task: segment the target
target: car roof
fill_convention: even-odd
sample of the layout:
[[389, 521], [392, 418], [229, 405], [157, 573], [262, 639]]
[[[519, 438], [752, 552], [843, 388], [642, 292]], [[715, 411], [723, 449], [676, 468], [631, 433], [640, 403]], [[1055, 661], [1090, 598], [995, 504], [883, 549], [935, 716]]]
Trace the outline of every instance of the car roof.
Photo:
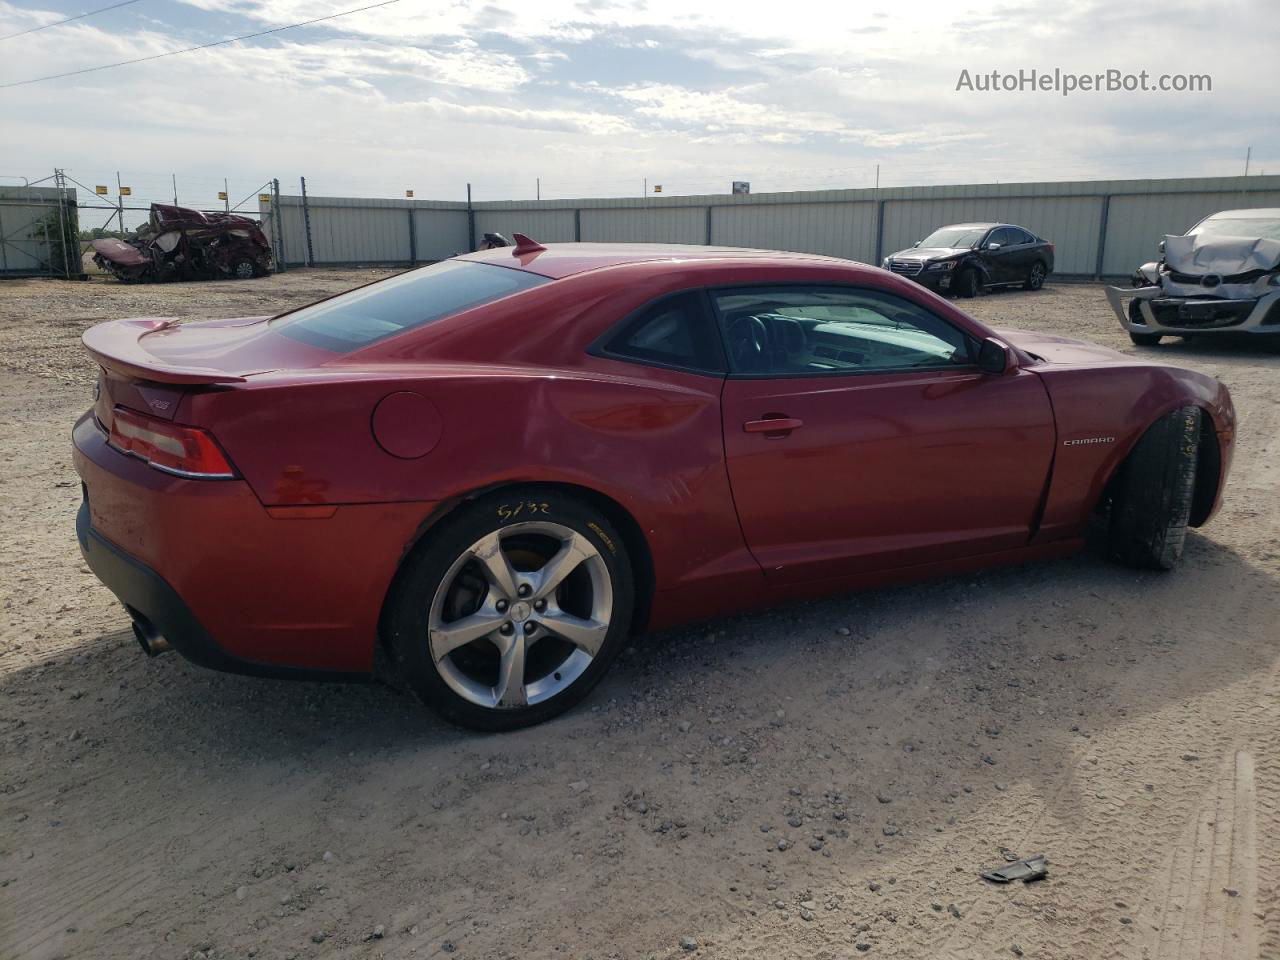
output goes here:
[[544, 248], [516, 255], [516, 247], [504, 247], [464, 254], [454, 259], [521, 269], [552, 278], [561, 278], [591, 270], [633, 263], [668, 261], [675, 263], [689, 263], [728, 260], [775, 264], [792, 261], [816, 261], [853, 266], [863, 266], [851, 261], [816, 254], [746, 248], [675, 244], [603, 243], [571, 243], [548, 243]]
[[1208, 216], [1204, 220], [1211, 220], [1220, 218], [1239, 219], [1271, 219], [1280, 217], [1280, 208], [1249, 208], [1243, 209], [1221, 211]]
[[966, 228], [970, 229], [983, 228], [982, 229], [1005, 226], [1013, 226], [1015, 225], [996, 222], [964, 222], [960, 223], [950, 224], [935, 228], [935, 230], [958, 228]]

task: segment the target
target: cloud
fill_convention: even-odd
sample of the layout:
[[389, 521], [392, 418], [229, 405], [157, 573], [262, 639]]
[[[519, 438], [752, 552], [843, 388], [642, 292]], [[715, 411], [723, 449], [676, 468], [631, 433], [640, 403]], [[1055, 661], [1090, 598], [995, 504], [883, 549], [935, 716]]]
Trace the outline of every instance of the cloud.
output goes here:
[[[679, 0], [447, 0], [427, 4], [406, 2], [266, 38], [70, 79], [0, 91], [0, 118], [9, 166], [38, 176], [58, 164], [96, 177], [120, 167], [153, 171], [161, 186], [171, 171], [242, 177], [251, 188], [266, 177], [305, 174], [328, 193], [388, 195], [412, 185], [421, 196], [458, 197], [465, 182], [482, 185], [486, 196], [527, 196], [541, 175], [546, 195], [608, 195], [659, 178], [665, 193], [727, 189], [730, 179], [750, 179], [755, 190], [868, 185], [878, 163], [885, 183], [1236, 173], [1246, 145], [1254, 146], [1254, 167], [1280, 172], [1280, 107], [1258, 93], [1257, 64], [1271, 62], [1273, 41], [1266, 30], [1223, 32], [1216, 13], [1186, 0], [1164, 0], [1157, 16], [1092, 0], [1025, 0], [976, 11], [938, 0], [874, 10], [802, 0], [768, 6]], [[183, 0], [161, 8], [130, 7], [9, 42], [0, 65], [0, 82], [148, 55], [349, 9], [361, 0]], [[1082, 73], [1113, 67], [1213, 74], [1212, 95], [1057, 96], [1027, 93], [978, 95], [954, 90], [959, 71], [1056, 67]], [[0, 0], [0, 34], [65, 17], [53, 10], [23, 10]], [[1241, 22], [1270, 22], [1264, 0], [1246, 0], [1235, 15]]]

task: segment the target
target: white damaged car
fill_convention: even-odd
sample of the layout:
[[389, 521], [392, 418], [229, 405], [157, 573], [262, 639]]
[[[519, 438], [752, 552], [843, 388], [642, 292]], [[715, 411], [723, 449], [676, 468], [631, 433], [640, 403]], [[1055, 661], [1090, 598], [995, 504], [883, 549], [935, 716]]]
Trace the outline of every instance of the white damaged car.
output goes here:
[[1105, 295], [1134, 344], [1153, 347], [1165, 336], [1191, 336], [1215, 332], [1280, 336], [1280, 207], [1221, 211], [1202, 220], [1182, 236], [1166, 236], [1161, 244], [1162, 260], [1141, 266], [1133, 278], [1134, 287], [1107, 287]]

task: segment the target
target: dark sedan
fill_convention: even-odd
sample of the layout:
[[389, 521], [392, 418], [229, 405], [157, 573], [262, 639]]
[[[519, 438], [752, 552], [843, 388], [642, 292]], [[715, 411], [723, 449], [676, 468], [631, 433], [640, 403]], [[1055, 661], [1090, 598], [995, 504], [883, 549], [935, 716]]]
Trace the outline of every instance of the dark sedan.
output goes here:
[[998, 223], [964, 223], [941, 227], [909, 248], [890, 255], [883, 260], [882, 267], [941, 293], [953, 293], [962, 297], [972, 297], [985, 288], [1018, 285], [1027, 290], [1038, 290], [1054, 267], [1054, 245], [1021, 226]]

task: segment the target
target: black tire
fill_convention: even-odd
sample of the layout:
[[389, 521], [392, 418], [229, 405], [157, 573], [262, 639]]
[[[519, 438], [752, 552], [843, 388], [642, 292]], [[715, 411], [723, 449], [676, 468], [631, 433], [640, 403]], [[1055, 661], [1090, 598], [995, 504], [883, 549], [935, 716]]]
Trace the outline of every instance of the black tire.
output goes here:
[[[1153, 333], [1149, 334], [1130, 332], [1129, 337], [1136, 346], [1158, 346], [1162, 339], [1162, 335]], [[1137, 299], [1131, 299], [1128, 305], [1127, 312], [1131, 323], [1146, 325], [1146, 320], [1142, 313]]]
[[1162, 340], [1162, 335], [1158, 334], [1147, 334], [1137, 333], [1130, 331], [1129, 336], [1134, 345], [1145, 347], [1153, 347], [1159, 345]]
[[974, 298], [978, 293], [981, 286], [977, 272], [972, 268], [962, 268], [955, 280], [955, 290], [958, 297], [965, 298]]
[[[382, 635], [393, 665], [403, 680], [424, 703], [448, 721], [463, 727], [486, 732], [508, 731], [541, 723], [571, 708], [592, 690], [619, 654], [631, 630], [635, 591], [631, 563], [622, 539], [607, 517], [585, 502], [557, 490], [529, 487], [496, 492], [464, 505], [429, 531], [410, 555], [397, 578], [383, 615]], [[432, 656], [429, 635], [433, 599], [450, 569], [471, 547], [487, 535], [529, 521], [555, 523], [588, 540], [605, 564], [612, 592], [612, 611], [605, 637], [589, 665], [571, 684], [543, 701], [519, 707], [483, 706], [463, 697], [446, 681]], [[482, 637], [476, 656], [493, 649]]]
[[1036, 291], [1043, 287], [1047, 274], [1047, 269], [1045, 264], [1041, 261], [1037, 260], [1031, 266], [1026, 279], [1023, 284], [1023, 290]]
[[1148, 429], [1122, 466], [1112, 496], [1108, 537], [1110, 552], [1116, 559], [1130, 566], [1147, 569], [1170, 570], [1176, 565], [1182, 554], [1193, 504], [1202, 413], [1198, 407], [1185, 407], [1165, 415]]

